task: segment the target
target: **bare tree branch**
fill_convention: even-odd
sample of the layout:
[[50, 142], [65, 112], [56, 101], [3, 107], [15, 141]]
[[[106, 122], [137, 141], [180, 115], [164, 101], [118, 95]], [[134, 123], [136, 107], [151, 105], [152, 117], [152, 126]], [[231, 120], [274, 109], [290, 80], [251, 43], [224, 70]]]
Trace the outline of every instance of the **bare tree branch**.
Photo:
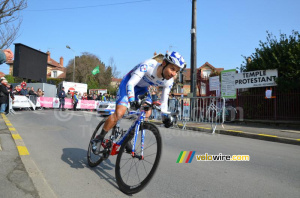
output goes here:
[[1, 34], [0, 43], [0, 48], [8, 48], [17, 37], [22, 22], [22, 18], [20, 15], [20, 11], [26, 8], [27, 6], [27, 0], [4, 0], [0, 2], [0, 36]]

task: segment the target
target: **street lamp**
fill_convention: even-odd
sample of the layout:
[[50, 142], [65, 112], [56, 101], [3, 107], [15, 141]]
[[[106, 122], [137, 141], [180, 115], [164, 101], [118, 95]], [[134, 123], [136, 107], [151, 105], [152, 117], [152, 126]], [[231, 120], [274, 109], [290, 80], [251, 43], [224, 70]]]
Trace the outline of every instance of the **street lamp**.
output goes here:
[[75, 55], [75, 51], [73, 49], [72, 50], [70, 46], [66, 45], [66, 49], [67, 48], [73, 51], [74, 53], [74, 60], [73, 73], [73, 82], [75, 82], [75, 60], [76, 56]]

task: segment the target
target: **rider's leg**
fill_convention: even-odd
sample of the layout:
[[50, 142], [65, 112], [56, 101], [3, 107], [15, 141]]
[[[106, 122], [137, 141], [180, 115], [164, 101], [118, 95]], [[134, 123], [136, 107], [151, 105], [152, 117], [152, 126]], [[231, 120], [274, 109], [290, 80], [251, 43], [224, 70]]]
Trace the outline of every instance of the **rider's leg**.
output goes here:
[[148, 120], [151, 115], [152, 109], [150, 108], [149, 110], [145, 112], [145, 121], [149, 121]]
[[113, 128], [117, 123], [124, 115], [126, 113], [127, 107], [122, 105], [117, 105], [116, 108], [115, 112], [111, 115], [109, 117], [106, 121], [103, 128], [106, 132]]
[[127, 107], [121, 105], [117, 105], [116, 108], [115, 112], [111, 115], [108, 118], [104, 124], [104, 125], [99, 135], [96, 136], [95, 139], [91, 140], [91, 142], [93, 145], [92, 150], [95, 152], [99, 152], [101, 147], [101, 144], [105, 136], [110, 129], [112, 129], [123, 116], [126, 113]]
[[115, 112], [111, 115], [108, 118], [104, 124], [104, 125], [100, 134], [100, 135], [97, 136], [96, 139], [101, 140], [103, 140], [104, 137], [109, 130], [112, 129], [123, 116], [126, 113], [127, 107], [126, 107], [122, 105], [117, 105], [116, 108]]

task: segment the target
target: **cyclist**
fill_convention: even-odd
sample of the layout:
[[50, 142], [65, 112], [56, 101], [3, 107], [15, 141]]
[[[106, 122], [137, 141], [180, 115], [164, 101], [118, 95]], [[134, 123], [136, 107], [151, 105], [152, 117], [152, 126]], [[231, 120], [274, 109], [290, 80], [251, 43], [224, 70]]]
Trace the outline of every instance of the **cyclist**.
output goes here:
[[[139, 108], [138, 100], [137, 96], [147, 93], [149, 85], [156, 86], [162, 86], [163, 88], [161, 100], [161, 109], [163, 122], [165, 127], [169, 128], [173, 124], [171, 120], [167, 114], [168, 104], [168, 97], [173, 84], [174, 78], [180, 70], [185, 68], [185, 64], [184, 59], [178, 52], [172, 52], [165, 55], [162, 63], [158, 63], [155, 59], [149, 59], [139, 64], [132, 69], [129, 73], [125, 75], [119, 87], [116, 100], [116, 108], [114, 113], [110, 115], [104, 124], [103, 128], [100, 134], [91, 142], [93, 145], [93, 150], [100, 149], [100, 142], [102, 142], [106, 133], [116, 125], [117, 121], [121, 119], [126, 112], [129, 103], [131, 109], [136, 110]], [[147, 118], [151, 115], [151, 109], [145, 113]], [[150, 95], [149, 94], [146, 101], [152, 102]]]

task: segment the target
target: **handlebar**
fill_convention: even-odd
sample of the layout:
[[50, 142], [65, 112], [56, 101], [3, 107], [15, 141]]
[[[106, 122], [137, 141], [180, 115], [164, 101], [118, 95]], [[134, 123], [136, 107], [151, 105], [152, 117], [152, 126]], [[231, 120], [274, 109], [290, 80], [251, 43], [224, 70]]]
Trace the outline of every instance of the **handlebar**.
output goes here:
[[146, 93], [142, 95], [138, 95], [138, 97], [139, 101], [138, 101], [141, 107], [148, 108], [152, 107], [152, 108], [157, 110], [160, 111], [161, 111], [161, 109], [158, 105], [153, 103], [151, 105], [147, 100], [147, 98], [149, 94], [149, 92], [146, 92]]

